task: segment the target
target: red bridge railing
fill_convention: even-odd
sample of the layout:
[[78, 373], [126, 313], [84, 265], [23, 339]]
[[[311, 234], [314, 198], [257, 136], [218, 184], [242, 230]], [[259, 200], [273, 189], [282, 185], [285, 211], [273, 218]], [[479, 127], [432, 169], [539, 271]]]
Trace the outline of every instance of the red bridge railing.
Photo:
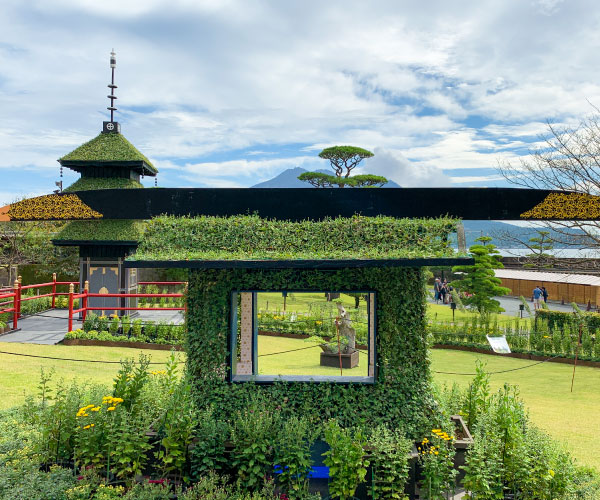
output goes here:
[[[44, 283], [27, 285], [23, 286], [21, 282], [21, 275], [15, 281], [13, 287], [0, 287], [0, 314], [7, 313], [12, 315], [13, 330], [18, 328], [18, 321], [21, 316], [21, 306], [23, 302], [51, 297], [51, 308], [56, 308], [56, 297], [63, 296], [68, 296], [68, 331], [73, 330], [73, 315], [80, 314], [84, 321], [88, 311], [104, 311], [108, 310], [116, 311], [151, 310], [186, 310], [186, 307], [111, 307], [88, 307], [88, 299], [94, 297], [107, 298], [111, 297], [120, 298], [180, 298], [184, 297], [184, 293], [119, 293], [111, 294], [89, 293], [89, 283], [86, 281], [83, 290], [78, 293], [75, 292], [75, 287], [79, 287], [79, 282], [65, 281], [57, 281], [56, 273], [52, 273], [52, 281]], [[187, 287], [187, 282], [146, 281], [137, 283], [140, 285], [173, 286], [182, 286]], [[69, 286], [68, 291], [64, 292], [56, 291], [59, 286]], [[26, 296], [28, 290], [39, 290], [37, 295]], [[80, 299], [80, 305], [79, 309], [74, 309], [75, 299]], [[39, 293], [44, 287], [50, 289], [43, 293]]]
[[[22, 317], [21, 311], [21, 307], [24, 302], [36, 300], [47, 297], [52, 297], [51, 304], [51, 308], [56, 308], [56, 297], [68, 295], [68, 292], [58, 292], [57, 287], [63, 285], [74, 286], [78, 286], [79, 282], [63, 281], [57, 281], [56, 273], [53, 273], [51, 282], [27, 285], [23, 286], [21, 275], [15, 281], [13, 287], [4, 287], [0, 288], [0, 314], [7, 313], [12, 313], [13, 330], [18, 328], [18, 319]], [[27, 295], [28, 290], [39, 290], [37, 295]], [[38, 293], [43, 287], [51, 289], [45, 293]]]

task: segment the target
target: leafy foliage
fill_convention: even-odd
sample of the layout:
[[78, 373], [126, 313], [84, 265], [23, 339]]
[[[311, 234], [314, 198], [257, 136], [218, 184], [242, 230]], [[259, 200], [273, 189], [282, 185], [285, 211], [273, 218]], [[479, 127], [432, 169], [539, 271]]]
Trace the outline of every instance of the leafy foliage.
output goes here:
[[59, 162], [67, 161], [72, 162], [143, 162], [151, 172], [157, 173], [158, 171], [146, 157], [141, 153], [120, 133], [100, 133], [97, 137], [85, 143], [66, 155], [60, 158]]
[[315, 187], [319, 187], [328, 188], [336, 186], [341, 187], [349, 186], [350, 187], [380, 187], [386, 184], [388, 181], [385, 177], [368, 174], [359, 175], [350, 177], [339, 177], [326, 174], [319, 172], [304, 172], [297, 178], [302, 181], [307, 182]]
[[[52, 237], [66, 225], [62, 222], [0, 222], [0, 268], [4, 268], [9, 272], [15, 266], [34, 264], [38, 265], [37, 274], [44, 275], [44, 283], [53, 271], [61, 274], [68, 273], [78, 266], [78, 253], [74, 250], [53, 248], [51, 241]], [[8, 284], [12, 285], [16, 276], [11, 274]]]
[[70, 192], [105, 189], [128, 189], [143, 188], [144, 186], [139, 182], [135, 180], [127, 178], [100, 178], [82, 177], [62, 191], [65, 192]]
[[405, 498], [404, 491], [409, 469], [408, 459], [412, 444], [403, 434], [400, 430], [391, 430], [384, 426], [379, 426], [374, 429], [369, 438], [368, 444], [371, 449], [371, 454], [370, 462], [373, 469], [374, 479], [372, 490], [373, 497], [382, 500], [395, 499], [400, 500]]
[[300, 222], [264, 219], [253, 215], [249, 216], [215, 217], [183, 217], [163, 216], [152, 219], [149, 223], [136, 253], [129, 259], [138, 260], [194, 260], [301, 259], [382, 259], [450, 256], [453, 252], [445, 237], [455, 228], [456, 220], [445, 217], [434, 219], [397, 219], [389, 217], [361, 217], [327, 219], [320, 221], [305, 220]]
[[352, 498], [359, 484], [364, 481], [369, 463], [365, 458], [364, 453], [365, 438], [360, 430], [353, 432], [348, 428], [341, 428], [334, 419], [325, 426], [325, 440], [330, 447], [324, 454], [324, 464], [329, 467], [330, 480], [329, 485], [329, 491], [332, 496], [345, 500]]
[[277, 437], [274, 455], [274, 463], [280, 467], [280, 473], [277, 480], [279, 485], [291, 500], [299, 500], [306, 496], [308, 489], [308, 473], [312, 464], [311, 457], [311, 447], [316, 433], [311, 428], [310, 422], [306, 419], [293, 416], [283, 423], [283, 427]]
[[470, 294], [462, 299], [466, 306], [476, 309], [479, 313], [502, 312], [499, 302], [491, 297], [508, 294], [510, 289], [500, 286], [501, 280], [495, 277], [494, 269], [503, 268], [499, 255], [494, 245], [488, 244], [491, 239], [490, 237], [481, 237], [474, 240], [483, 243], [472, 245], [468, 250], [475, 260], [475, 264], [471, 266], [456, 266], [452, 269], [454, 273], [460, 272], [466, 275], [460, 280], [452, 282], [452, 286], [460, 291]]

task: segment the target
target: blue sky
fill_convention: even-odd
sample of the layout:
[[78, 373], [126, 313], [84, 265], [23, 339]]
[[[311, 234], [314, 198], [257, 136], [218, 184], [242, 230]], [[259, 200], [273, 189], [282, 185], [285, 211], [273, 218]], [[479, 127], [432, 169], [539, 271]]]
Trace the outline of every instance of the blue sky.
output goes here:
[[[337, 144], [350, 144], [370, 149], [376, 154], [364, 164], [365, 171], [386, 176], [405, 186], [506, 186], [496, 167], [500, 161], [517, 164], [539, 145], [547, 121], [566, 126], [576, 124], [600, 105], [600, 10], [594, 0], [413, 1], [211, 0], [123, 0], [119, 2], [82, 0], [4, 0], [0, 23], [0, 139], [1, 205], [23, 196], [51, 192], [60, 172], [56, 159], [98, 134], [107, 116], [110, 48], [117, 52], [117, 115], [124, 134], [160, 169], [158, 184], [165, 187], [246, 187], [271, 178], [289, 167], [328, 168], [317, 156], [321, 148]], [[65, 184], [75, 180], [77, 175], [65, 172]]]

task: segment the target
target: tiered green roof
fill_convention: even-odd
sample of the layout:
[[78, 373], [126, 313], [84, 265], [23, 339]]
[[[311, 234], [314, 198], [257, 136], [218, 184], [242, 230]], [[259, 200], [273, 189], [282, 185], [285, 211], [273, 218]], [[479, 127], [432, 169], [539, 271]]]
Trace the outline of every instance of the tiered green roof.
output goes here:
[[155, 175], [158, 171], [147, 158], [120, 133], [100, 133], [97, 137], [85, 143], [66, 155], [59, 159], [60, 164], [69, 168], [91, 166], [127, 166], [147, 175]]
[[136, 242], [140, 240], [143, 233], [145, 224], [143, 221], [129, 220], [95, 220], [93, 221], [73, 221], [66, 225], [56, 236], [53, 241], [58, 244], [77, 244], [74, 242], [104, 242], [108, 241], [115, 242]]

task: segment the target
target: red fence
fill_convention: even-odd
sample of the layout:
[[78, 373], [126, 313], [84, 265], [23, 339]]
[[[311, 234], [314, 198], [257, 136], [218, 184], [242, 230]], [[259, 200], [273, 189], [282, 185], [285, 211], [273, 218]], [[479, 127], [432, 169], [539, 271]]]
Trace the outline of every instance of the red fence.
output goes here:
[[[56, 308], [56, 296], [68, 296], [68, 307], [69, 311], [68, 322], [68, 331], [72, 330], [74, 314], [81, 314], [84, 321], [88, 311], [108, 310], [115, 311], [150, 310], [185, 310], [185, 307], [88, 307], [88, 299], [94, 297], [106, 298], [110, 297], [123, 298], [131, 297], [136, 298], [179, 298], [184, 297], [184, 293], [120, 293], [110, 294], [90, 293], [88, 282], [85, 282], [84, 290], [79, 293], [75, 293], [75, 287], [79, 286], [79, 282], [60, 281], [56, 280], [55, 272], [51, 282], [22, 286], [20, 275], [12, 287], [0, 287], [0, 313], [12, 313], [13, 330], [18, 328], [18, 320], [21, 316], [21, 306], [23, 302], [39, 299], [46, 297], [51, 297], [51, 308]], [[139, 282], [138, 285], [177, 286], [187, 286], [187, 282]], [[50, 291], [31, 296], [23, 295], [29, 290], [39, 290], [49, 287]], [[69, 292], [57, 292], [57, 287], [69, 285]], [[74, 299], [80, 299], [80, 307], [74, 310]]]
[[[18, 328], [18, 320], [21, 316], [21, 307], [23, 302], [35, 300], [47, 297], [52, 297], [51, 307], [55, 308], [56, 304], [55, 300], [57, 296], [68, 295], [68, 292], [58, 292], [57, 287], [63, 285], [73, 286], [80, 285], [76, 282], [64, 281], [56, 281], [56, 273], [54, 273], [51, 282], [21, 286], [21, 275], [15, 281], [13, 287], [3, 287], [0, 291], [0, 314], [5, 313], [12, 313], [13, 330]], [[39, 290], [37, 295], [26, 296], [28, 290]], [[41, 288], [49, 288], [51, 291], [44, 293], [39, 293]], [[3, 300], [5, 299], [13, 299], [11, 300]]]

